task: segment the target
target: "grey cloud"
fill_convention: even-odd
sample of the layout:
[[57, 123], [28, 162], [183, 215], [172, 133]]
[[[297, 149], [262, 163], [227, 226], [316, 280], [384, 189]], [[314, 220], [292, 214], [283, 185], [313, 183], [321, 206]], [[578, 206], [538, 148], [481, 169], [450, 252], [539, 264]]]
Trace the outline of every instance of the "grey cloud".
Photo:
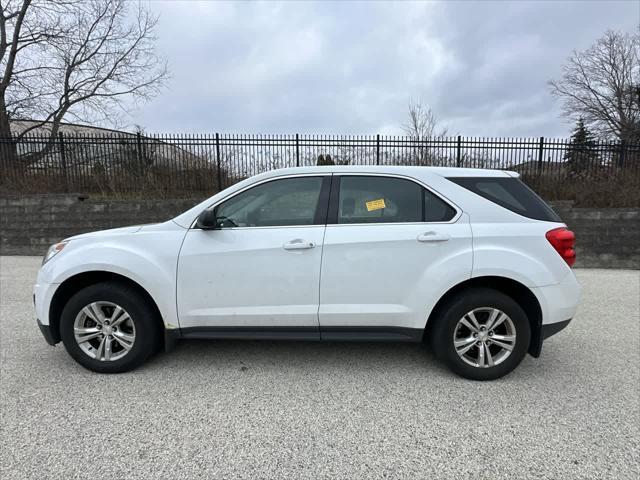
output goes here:
[[221, 3], [151, 2], [161, 15], [158, 50], [168, 58], [174, 76], [165, 93], [134, 113], [132, 123], [142, 124], [150, 131], [272, 133], [399, 133], [410, 98], [421, 98], [455, 134], [497, 136], [565, 136], [571, 128], [558, 117], [559, 107], [548, 92], [546, 82], [559, 74], [562, 63], [572, 50], [586, 48], [608, 28], [630, 30], [637, 27], [638, 5], [634, 2], [542, 2], [352, 3]]

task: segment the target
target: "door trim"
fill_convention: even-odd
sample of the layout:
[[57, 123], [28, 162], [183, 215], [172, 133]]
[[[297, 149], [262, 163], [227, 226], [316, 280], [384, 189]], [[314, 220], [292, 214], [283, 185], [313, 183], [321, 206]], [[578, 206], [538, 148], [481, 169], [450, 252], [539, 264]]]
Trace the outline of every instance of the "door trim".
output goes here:
[[404, 342], [421, 343], [425, 330], [420, 328], [365, 326], [326, 327], [318, 329], [317, 327], [292, 327], [284, 326], [264, 327], [204, 326], [202, 327], [189, 327], [180, 329], [180, 337], [184, 339], [232, 339], [255, 340], [341, 341], [356, 342]]
[[181, 337], [185, 339], [234, 339], [257, 340], [305, 340], [320, 341], [319, 327], [309, 327], [305, 326], [299, 327], [280, 326], [266, 327], [246, 327], [224, 326], [205, 326], [201, 327], [189, 327], [181, 329]]
[[322, 327], [321, 325], [320, 330], [321, 340], [326, 341], [380, 342], [404, 342], [419, 343], [423, 340], [424, 329], [418, 328], [400, 327], [388, 326], [390, 327], [366, 326], [334, 326]]

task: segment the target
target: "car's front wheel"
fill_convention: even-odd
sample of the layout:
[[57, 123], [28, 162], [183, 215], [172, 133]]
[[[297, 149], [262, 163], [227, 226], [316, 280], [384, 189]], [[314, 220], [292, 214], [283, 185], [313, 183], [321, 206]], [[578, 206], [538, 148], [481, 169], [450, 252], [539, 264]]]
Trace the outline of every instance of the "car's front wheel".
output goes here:
[[61, 317], [60, 328], [63, 344], [70, 355], [85, 368], [102, 373], [116, 373], [128, 371], [142, 364], [155, 350], [159, 340], [159, 332], [157, 315], [142, 295], [136, 290], [124, 284], [113, 282], [105, 282], [86, 287], [73, 295], [64, 308]]
[[526, 313], [511, 297], [495, 290], [484, 288], [475, 288], [461, 293], [445, 305], [440, 311], [431, 338], [432, 346], [437, 356], [453, 371], [464, 377], [475, 380], [491, 380], [504, 376], [518, 366], [526, 354], [530, 342], [531, 330]]

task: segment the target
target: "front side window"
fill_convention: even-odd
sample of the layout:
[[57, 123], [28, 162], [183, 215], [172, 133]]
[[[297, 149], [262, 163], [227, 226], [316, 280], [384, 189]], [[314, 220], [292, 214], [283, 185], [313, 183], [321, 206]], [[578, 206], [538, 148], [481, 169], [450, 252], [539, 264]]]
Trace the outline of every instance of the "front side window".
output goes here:
[[259, 185], [241, 193], [224, 202], [216, 207], [216, 216], [218, 227], [222, 228], [237, 227], [251, 227], [313, 225], [317, 210], [323, 181], [322, 177], [300, 177], [275, 180]]

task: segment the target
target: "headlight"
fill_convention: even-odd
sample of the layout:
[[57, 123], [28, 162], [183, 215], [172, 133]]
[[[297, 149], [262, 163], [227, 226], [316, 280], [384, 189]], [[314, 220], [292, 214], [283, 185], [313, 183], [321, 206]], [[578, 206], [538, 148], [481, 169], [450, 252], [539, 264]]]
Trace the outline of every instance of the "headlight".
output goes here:
[[61, 251], [63, 250], [68, 243], [69, 242], [59, 242], [49, 247], [49, 248], [46, 254], [43, 259], [42, 265], [43, 263], [43, 265], [55, 256]]

